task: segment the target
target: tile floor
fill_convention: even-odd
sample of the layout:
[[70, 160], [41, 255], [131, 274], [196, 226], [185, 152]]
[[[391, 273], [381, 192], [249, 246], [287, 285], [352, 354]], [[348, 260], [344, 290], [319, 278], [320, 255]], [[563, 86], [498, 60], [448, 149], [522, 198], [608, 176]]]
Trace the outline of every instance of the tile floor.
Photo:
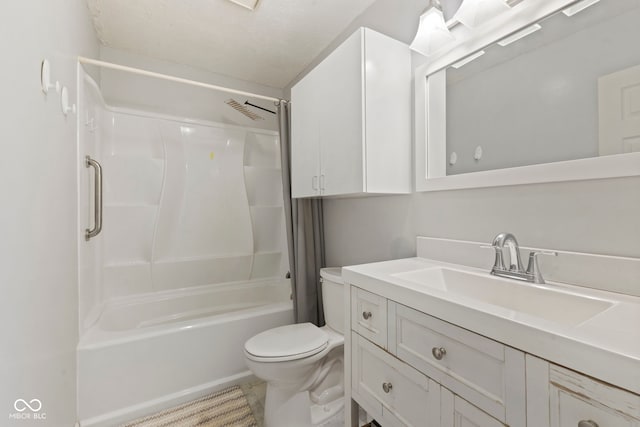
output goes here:
[[255, 419], [259, 427], [263, 427], [264, 421], [264, 407], [266, 392], [266, 383], [262, 381], [256, 381], [240, 385], [240, 386], [252, 410]]

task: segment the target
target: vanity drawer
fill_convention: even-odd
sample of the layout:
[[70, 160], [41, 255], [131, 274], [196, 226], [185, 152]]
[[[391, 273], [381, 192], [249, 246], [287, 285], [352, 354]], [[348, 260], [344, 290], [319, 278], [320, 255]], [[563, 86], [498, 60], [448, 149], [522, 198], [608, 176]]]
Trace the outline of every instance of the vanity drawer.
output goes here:
[[351, 321], [352, 329], [364, 337], [383, 348], [387, 349], [387, 299], [353, 286], [351, 288]]
[[[389, 302], [390, 351], [399, 358], [435, 380], [459, 396], [501, 421], [514, 426], [525, 424], [525, 402], [524, 353], [487, 338], [394, 302]], [[507, 406], [512, 413], [507, 413]]]
[[440, 386], [432, 380], [392, 356], [356, 333], [352, 333], [352, 396], [373, 416], [385, 426], [438, 426], [440, 419]]
[[579, 426], [581, 421], [592, 421], [583, 423], [587, 427], [640, 427], [640, 396], [611, 386], [559, 366], [550, 365], [549, 373], [550, 387], [550, 413], [551, 427]]

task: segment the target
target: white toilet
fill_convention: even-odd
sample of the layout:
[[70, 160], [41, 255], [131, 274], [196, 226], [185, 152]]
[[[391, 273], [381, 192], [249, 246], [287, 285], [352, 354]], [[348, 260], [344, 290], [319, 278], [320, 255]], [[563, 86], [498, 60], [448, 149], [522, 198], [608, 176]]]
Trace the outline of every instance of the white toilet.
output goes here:
[[254, 375], [267, 383], [265, 410], [265, 427], [331, 427], [344, 425], [343, 347], [344, 341], [344, 292], [340, 268], [327, 268], [321, 270], [324, 313], [326, 325], [320, 328], [310, 323], [289, 325], [271, 329], [254, 336], [245, 343], [245, 353], [247, 365]]

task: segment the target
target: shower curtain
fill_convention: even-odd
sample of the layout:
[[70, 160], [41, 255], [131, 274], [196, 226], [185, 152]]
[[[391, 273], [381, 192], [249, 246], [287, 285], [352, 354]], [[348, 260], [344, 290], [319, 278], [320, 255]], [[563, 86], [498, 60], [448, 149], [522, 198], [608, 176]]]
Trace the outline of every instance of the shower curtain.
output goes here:
[[319, 274], [319, 269], [325, 266], [325, 254], [322, 203], [322, 199], [291, 199], [291, 165], [290, 102], [280, 101], [277, 105], [279, 124], [282, 175], [285, 218], [286, 222], [289, 259], [294, 306], [294, 314], [296, 323], [310, 322], [318, 326], [324, 325], [324, 319], [322, 303], [322, 293]]

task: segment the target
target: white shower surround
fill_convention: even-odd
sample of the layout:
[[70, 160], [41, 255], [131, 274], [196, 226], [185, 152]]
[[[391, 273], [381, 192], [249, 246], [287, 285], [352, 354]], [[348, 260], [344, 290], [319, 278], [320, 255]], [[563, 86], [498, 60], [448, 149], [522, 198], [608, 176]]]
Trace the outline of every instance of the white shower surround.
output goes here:
[[[78, 413], [84, 425], [111, 425], [247, 379], [251, 375], [244, 365], [242, 351], [244, 341], [258, 332], [294, 321], [289, 280], [284, 278], [288, 265], [283, 216], [279, 144], [277, 132], [172, 117], [106, 106], [96, 83], [79, 66], [79, 164], [87, 153], [102, 163], [104, 172], [104, 233], [88, 242], [79, 236], [79, 255], [80, 341], [78, 347]], [[80, 167], [78, 179], [80, 228], [90, 227], [92, 193], [88, 172]]]
[[[166, 116], [135, 110], [110, 108], [103, 101], [98, 86], [80, 67], [79, 160], [88, 154], [102, 163], [104, 174], [104, 229], [102, 234], [88, 243], [79, 237], [80, 271], [80, 335], [95, 322], [106, 300], [173, 289], [270, 278], [283, 278], [288, 269], [281, 180], [279, 139], [277, 132]], [[81, 168], [79, 172], [79, 216], [82, 228], [91, 227], [92, 193], [88, 170]]]

